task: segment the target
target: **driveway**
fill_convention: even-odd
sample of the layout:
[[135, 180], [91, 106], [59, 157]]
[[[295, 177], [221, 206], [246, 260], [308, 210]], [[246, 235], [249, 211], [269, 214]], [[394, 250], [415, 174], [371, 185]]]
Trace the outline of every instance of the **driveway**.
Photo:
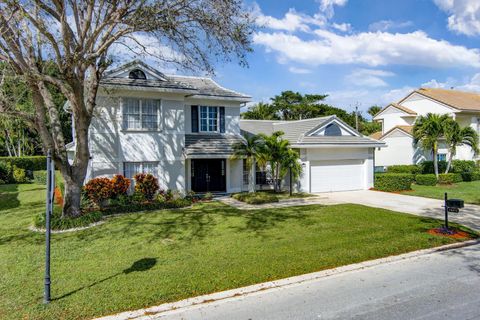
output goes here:
[[[360, 191], [336, 192], [319, 194], [331, 203], [351, 203], [374, 207], [387, 209], [400, 212], [410, 213], [416, 215], [442, 219], [444, 218], [444, 201], [440, 200], [383, 192], [366, 190]], [[464, 208], [460, 210], [460, 213], [449, 213], [449, 221], [453, 221], [467, 226], [473, 229], [480, 230], [480, 206], [466, 204]]]
[[480, 313], [480, 244], [458, 249], [439, 252], [370, 267], [305, 282], [295, 285], [257, 292], [249, 295], [222, 300], [152, 316], [147, 319], [165, 320], [198, 319], [229, 319], [233, 320], [258, 319], [270, 320], [295, 319], [420, 319], [424, 320], [443, 319], [480, 319]]

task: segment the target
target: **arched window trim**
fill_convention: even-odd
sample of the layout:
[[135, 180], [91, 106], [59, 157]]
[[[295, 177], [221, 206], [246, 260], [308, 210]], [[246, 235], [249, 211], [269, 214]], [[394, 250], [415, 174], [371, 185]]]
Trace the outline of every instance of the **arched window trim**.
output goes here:
[[139, 79], [144, 80], [146, 79], [146, 75], [144, 71], [140, 69], [136, 68], [138, 69], [134, 69], [129, 72], [129, 79]]

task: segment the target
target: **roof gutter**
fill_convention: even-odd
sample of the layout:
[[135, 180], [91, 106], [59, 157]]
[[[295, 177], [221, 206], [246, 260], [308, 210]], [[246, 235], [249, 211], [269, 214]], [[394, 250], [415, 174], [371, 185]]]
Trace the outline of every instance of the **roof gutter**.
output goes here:
[[382, 148], [387, 146], [386, 143], [379, 143], [357, 144], [343, 144], [334, 143], [330, 144], [292, 144], [291, 147], [294, 148], [316, 148], [314, 149], [321, 148], [373, 148]]

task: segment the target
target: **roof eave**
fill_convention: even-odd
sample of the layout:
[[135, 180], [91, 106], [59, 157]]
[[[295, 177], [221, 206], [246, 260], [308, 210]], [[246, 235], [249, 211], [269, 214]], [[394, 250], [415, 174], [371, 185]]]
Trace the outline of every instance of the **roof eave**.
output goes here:
[[349, 148], [353, 147], [358, 148], [375, 148], [380, 147], [378, 148], [386, 147], [386, 143], [382, 143], [380, 142], [378, 143], [351, 143], [347, 144], [335, 143], [323, 143], [301, 144], [295, 143], [297, 144], [291, 144], [292, 148]]
[[188, 96], [185, 98], [194, 99], [202, 99], [219, 100], [223, 100], [239, 102], [248, 102], [252, 101], [252, 98], [247, 96], [243, 97], [229, 96], [216, 95], [202, 94], [193, 94]]
[[158, 92], [175, 93], [192, 94], [192, 91], [194, 91], [197, 89], [186, 89], [188, 88], [183, 89], [165, 88], [149, 86], [133, 86], [129, 85], [113, 84], [100, 84], [101, 89], [102, 88], [115, 89], [125, 89], [137, 91], [149, 91]]

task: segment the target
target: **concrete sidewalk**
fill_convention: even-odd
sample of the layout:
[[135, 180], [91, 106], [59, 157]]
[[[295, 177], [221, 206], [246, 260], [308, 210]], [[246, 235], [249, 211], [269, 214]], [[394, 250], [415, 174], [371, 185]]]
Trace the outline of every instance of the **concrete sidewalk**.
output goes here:
[[310, 197], [302, 198], [280, 199], [279, 202], [271, 203], [256, 205], [249, 204], [236, 200], [229, 196], [222, 196], [215, 199], [218, 200], [225, 204], [226, 204], [241, 210], [257, 210], [262, 209], [281, 208], [295, 206], [316, 205], [314, 204], [326, 205], [330, 205], [344, 203], [329, 198], [320, 194]]

